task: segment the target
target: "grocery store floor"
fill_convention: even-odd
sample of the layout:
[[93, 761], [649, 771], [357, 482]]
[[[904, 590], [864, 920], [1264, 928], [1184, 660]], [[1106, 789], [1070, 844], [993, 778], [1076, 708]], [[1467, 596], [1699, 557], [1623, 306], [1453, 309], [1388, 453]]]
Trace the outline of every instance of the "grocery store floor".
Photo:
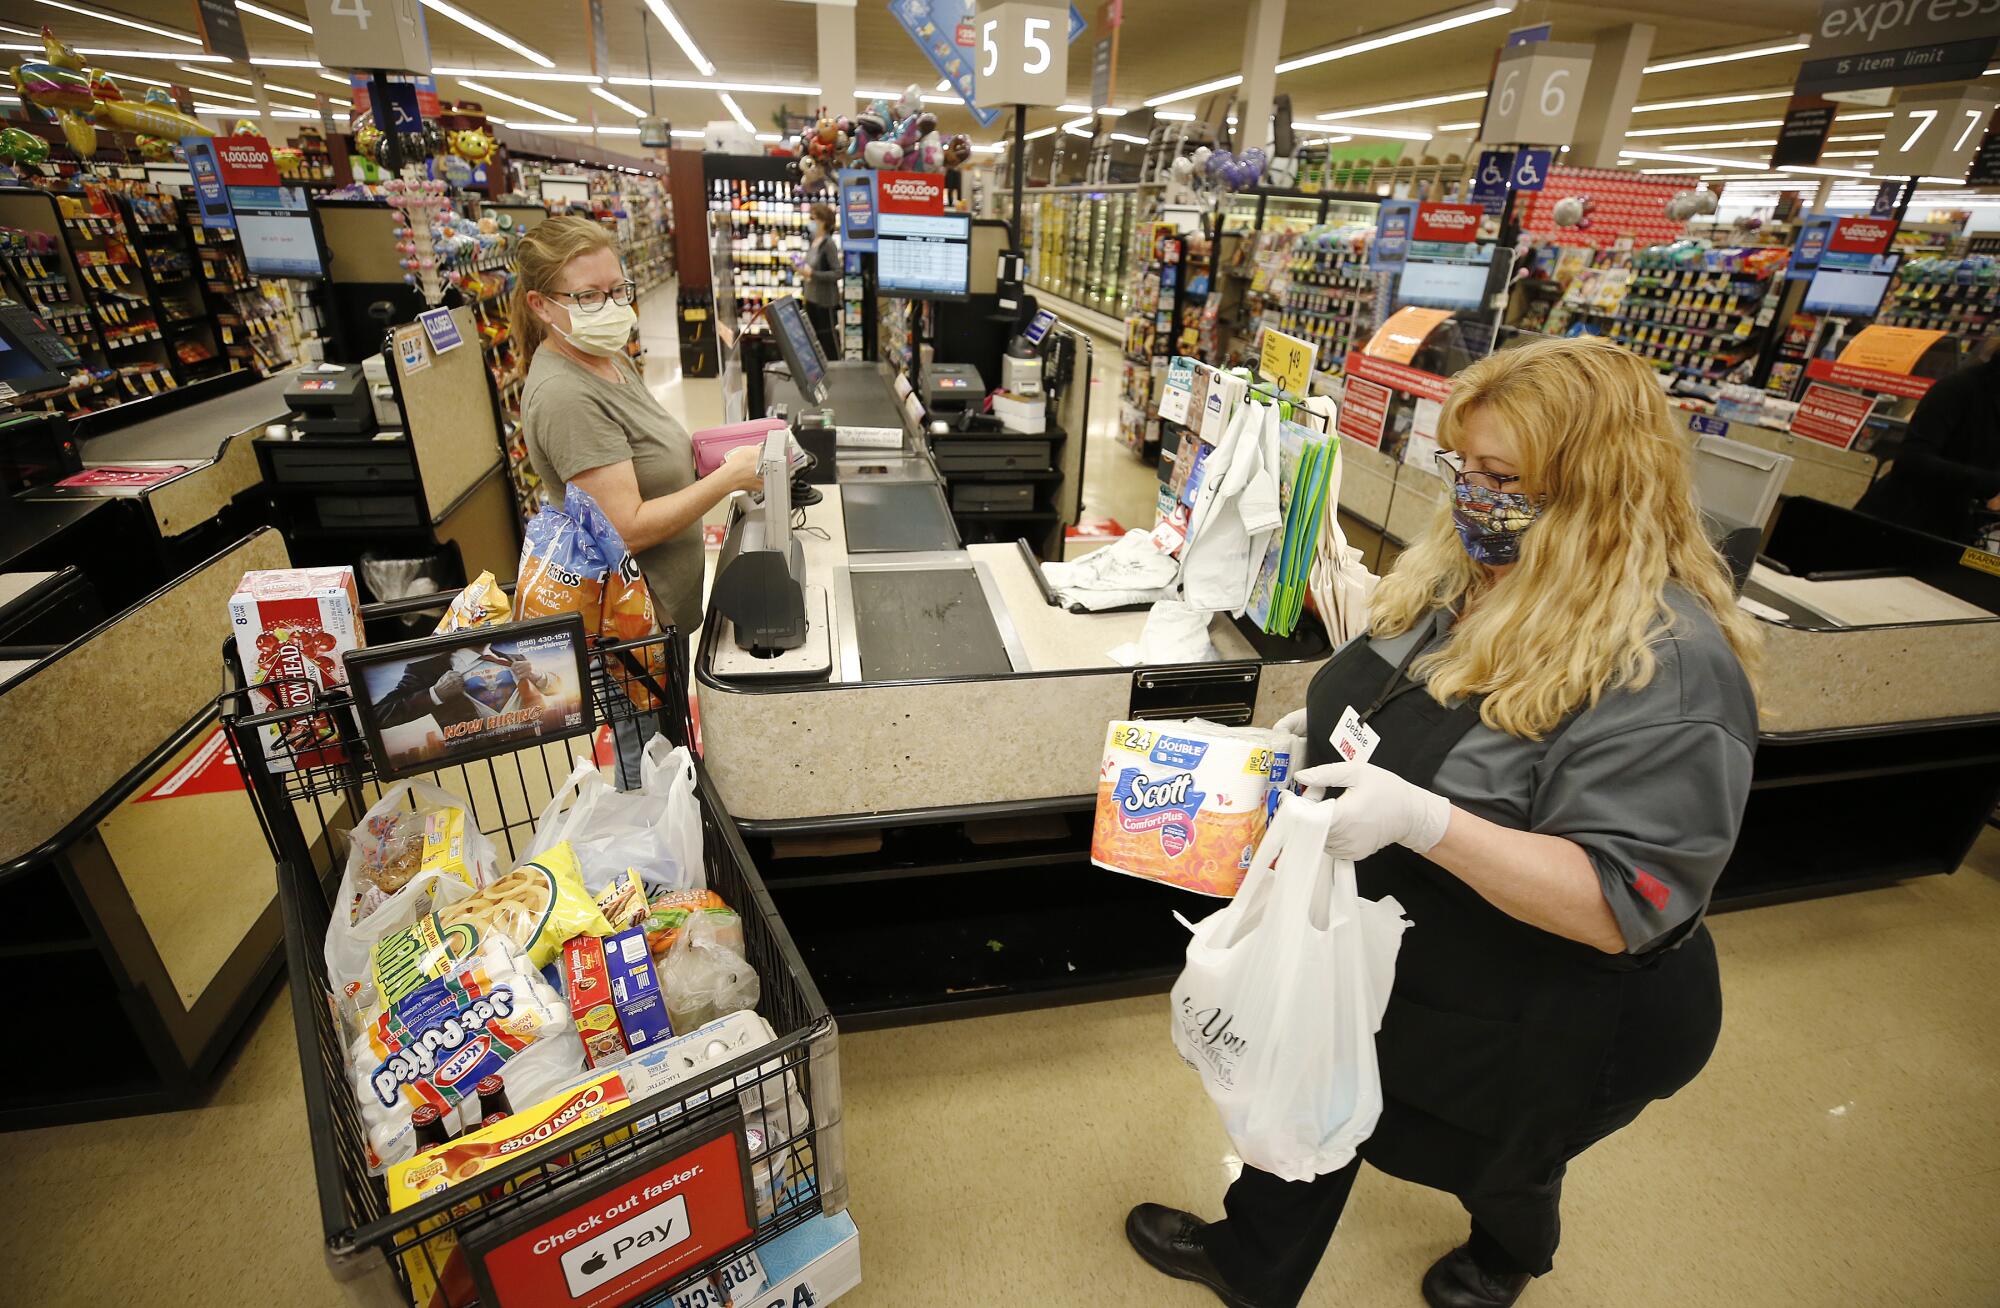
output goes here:
[[[1727, 999], [1723, 1040], [1702, 1078], [1572, 1167], [1558, 1269], [1525, 1296], [1527, 1305], [1993, 1306], [2000, 1281], [2000, 851], [2000, 832], [1987, 831], [1957, 876], [1720, 916], [1714, 922]], [[1227, 1179], [1228, 1144], [1196, 1079], [1171, 1050], [1164, 996], [842, 1036], [847, 1158], [865, 1280], [843, 1305], [894, 1308], [920, 1304], [1203, 1305], [1213, 1296], [1150, 1272], [1123, 1243], [1122, 1220], [1131, 1203], [1152, 1198], [1215, 1215]], [[338, 1305], [345, 1301], [323, 1265], [288, 998], [280, 991], [254, 1019], [208, 1103], [186, 1112], [0, 1136], [0, 1189], [15, 1217], [0, 1226], [1, 1301], [26, 1305]], [[1308, 1300], [1311, 1305], [1415, 1305], [1422, 1269], [1462, 1235], [1464, 1219], [1451, 1198], [1367, 1173]], [[1150, 522], [1150, 471], [1094, 429], [1087, 500], [1131, 526]], [[694, 427], [719, 420], [715, 383], [681, 381], [669, 337], [656, 342], [648, 377]], [[1093, 418], [1114, 422], [1117, 347], [1100, 342]], [[37, 1040], [33, 1057], [60, 1059], [62, 1042]]]

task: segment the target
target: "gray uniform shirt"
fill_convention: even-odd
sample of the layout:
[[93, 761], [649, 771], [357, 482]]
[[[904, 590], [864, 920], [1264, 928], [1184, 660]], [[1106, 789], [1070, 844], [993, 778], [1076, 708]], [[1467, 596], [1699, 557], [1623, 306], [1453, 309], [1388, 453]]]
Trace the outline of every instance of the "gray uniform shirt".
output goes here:
[[[1586, 849], [1630, 953], [1662, 944], [1702, 914], [1736, 839], [1749, 789], [1759, 719], [1748, 678], [1713, 618], [1686, 592], [1670, 586], [1667, 598], [1677, 617], [1670, 631], [1655, 642], [1656, 673], [1644, 688], [1614, 688], [1543, 741], [1519, 739], [1477, 724], [1449, 751], [1431, 787], [1461, 807], [1504, 826], [1567, 838]], [[1370, 641], [1373, 651], [1398, 666], [1417, 640], [1439, 645], [1448, 636], [1452, 618], [1445, 614], [1398, 637]]]
[[[696, 480], [691, 438], [683, 426], [654, 397], [628, 359], [617, 360], [627, 380], [612, 383], [546, 345], [535, 352], [524, 388], [522, 421], [528, 454], [553, 503], [561, 505], [567, 483], [583, 471], [631, 460], [641, 496], [650, 500], [688, 487]], [[701, 586], [705, 561], [699, 519], [684, 532], [637, 553], [661, 623], [676, 625], [683, 636], [691, 635], [701, 622]]]

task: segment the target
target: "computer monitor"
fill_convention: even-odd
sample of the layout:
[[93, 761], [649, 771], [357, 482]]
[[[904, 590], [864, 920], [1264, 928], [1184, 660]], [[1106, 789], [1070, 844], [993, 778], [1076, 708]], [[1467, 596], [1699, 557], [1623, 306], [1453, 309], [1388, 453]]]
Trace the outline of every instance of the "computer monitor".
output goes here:
[[801, 394], [811, 406], [820, 406], [826, 402], [828, 364], [812, 326], [807, 320], [800, 300], [795, 297], [785, 297], [772, 302], [765, 311], [773, 324], [773, 336]]
[[1395, 298], [1397, 304], [1457, 310], [1478, 310], [1488, 303], [1489, 264], [1478, 262], [1409, 261], [1405, 266], [1400, 277]]
[[903, 298], [963, 301], [969, 298], [971, 218], [961, 215], [932, 216], [883, 213], [877, 219], [877, 285], [882, 294]]
[[589, 182], [586, 178], [544, 175], [540, 180], [541, 195], [545, 203], [563, 202], [579, 206], [588, 206], [590, 202]]
[[1801, 307], [1803, 311], [1852, 318], [1872, 318], [1877, 312], [1892, 278], [1893, 273], [1839, 269], [1822, 266], [1812, 277]]
[[[247, 269], [253, 276], [316, 279], [326, 276], [326, 262], [322, 252], [320, 236], [305, 190], [294, 187], [261, 188], [231, 187], [235, 226]], [[255, 191], [254, 203], [247, 203], [245, 197]]]

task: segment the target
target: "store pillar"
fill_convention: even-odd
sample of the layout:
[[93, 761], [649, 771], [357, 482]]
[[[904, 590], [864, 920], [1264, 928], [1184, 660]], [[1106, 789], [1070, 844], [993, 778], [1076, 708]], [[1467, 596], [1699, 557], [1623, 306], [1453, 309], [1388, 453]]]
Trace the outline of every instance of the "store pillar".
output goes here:
[[820, 4], [816, 13], [818, 73], [822, 103], [834, 115], [855, 113], [856, 61], [855, 11], [851, 5]]
[[1608, 33], [1596, 41], [1570, 156], [1565, 162], [1574, 167], [1616, 168], [1645, 66], [1650, 59], [1656, 28], [1647, 24], [1631, 24]]
[[1272, 115], [1275, 80], [1286, 10], [1286, 0], [1251, 0], [1248, 10], [1244, 48], [1242, 103], [1239, 113], [1238, 150], [1252, 145], [1269, 149], [1271, 144], [1270, 120]]

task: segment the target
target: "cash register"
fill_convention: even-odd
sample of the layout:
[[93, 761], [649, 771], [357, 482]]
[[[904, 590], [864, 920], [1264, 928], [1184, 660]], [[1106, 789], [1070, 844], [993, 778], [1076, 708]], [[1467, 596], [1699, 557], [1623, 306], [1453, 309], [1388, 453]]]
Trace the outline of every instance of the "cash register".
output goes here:
[[66, 340], [27, 307], [12, 299], [0, 298], [0, 400], [67, 386], [67, 373], [82, 367], [82, 361]]
[[361, 365], [326, 364], [302, 368], [286, 387], [282, 398], [297, 417], [293, 425], [304, 435], [343, 436], [367, 440], [378, 430], [370, 387]]

